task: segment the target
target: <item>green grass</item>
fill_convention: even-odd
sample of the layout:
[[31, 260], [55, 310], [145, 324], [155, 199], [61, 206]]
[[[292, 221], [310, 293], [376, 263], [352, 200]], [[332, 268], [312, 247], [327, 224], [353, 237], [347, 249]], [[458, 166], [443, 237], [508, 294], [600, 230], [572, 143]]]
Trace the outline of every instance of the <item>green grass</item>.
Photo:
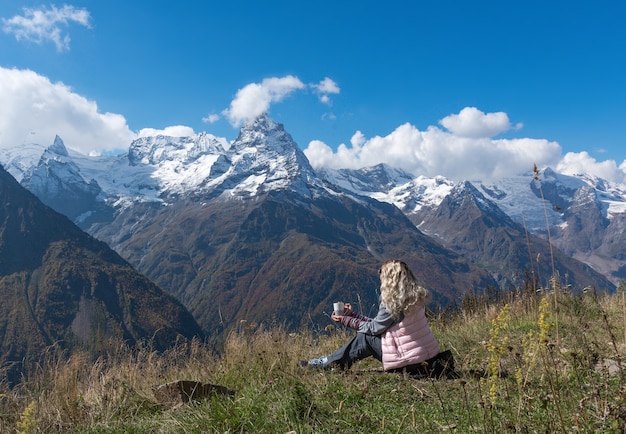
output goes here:
[[[486, 304], [477, 299], [457, 311], [432, 315], [431, 323], [443, 349], [453, 351], [459, 378], [414, 380], [401, 374], [384, 373], [376, 360], [363, 360], [344, 372], [300, 368], [297, 361], [333, 351], [352, 335], [350, 331], [322, 325], [320, 331], [303, 330], [294, 334], [278, 326], [267, 328], [243, 324], [229, 335], [219, 355], [202, 343], [182, 344], [161, 355], [146, 348], [118, 347], [118, 351], [94, 361], [81, 353], [66, 356], [52, 352], [14, 388], [0, 387], [0, 432], [151, 433], [247, 433], [430, 432], [623, 432], [626, 426], [626, 368], [613, 373], [595, 368], [598, 359], [622, 360], [626, 346], [624, 340], [624, 300], [621, 294], [600, 296], [559, 293], [542, 297], [527, 293]], [[222, 385], [236, 391], [234, 396], [216, 396], [173, 409], [156, 404], [151, 386], [181, 379], [194, 380]]]

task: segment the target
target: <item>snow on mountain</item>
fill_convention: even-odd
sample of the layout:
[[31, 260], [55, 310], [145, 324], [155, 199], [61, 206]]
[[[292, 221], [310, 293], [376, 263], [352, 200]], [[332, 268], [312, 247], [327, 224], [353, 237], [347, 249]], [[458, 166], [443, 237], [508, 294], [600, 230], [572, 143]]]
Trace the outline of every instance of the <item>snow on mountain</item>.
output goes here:
[[543, 183], [552, 182], [565, 188], [571, 194], [563, 198], [572, 201], [576, 192], [581, 188], [588, 187], [594, 191], [598, 201], [602, 204], [605, 213], [604, 217], [611, 219], [616, 215], [626, 212], [626, 185], [616, 183], [588, 174], [568, 175], [560, 174], [549, 169], [547, 169], [542, 173], [546, 180], [542, 180]]
[[146, 186], [151, 185], [155, 192], [163, 194], [183, 194], [187, 192], [196, 190], [209, 175], [213, 165], [220, 155], [223, 155], [228, 144], [225, 140], [205, 133], [201, 133], [192, 137], [175, 138], [162, 136], [141, 138], [136, 140], [131, 144], [128, 155], [128, 159], [131, 171], [137, 170], [141, 172], [147, 169], [153, 168], [148, 177], [155, 182], [151, 184], [147, 179], [143, 181]]
[[32, 143], [27, 143], [11, 148], [0, 148], [0, 164], [19, 182], [21, 182], [26, 172], [36, 165], [47, 148], [45, 145]]
[[[580, 181], [593, 188], [596, 192], [600, 201], [604, 204], [607, 218], [611, 219], [616, 215], [626, 213], [626, 185], [616, 183], [602, 179], [596, 176], [585, 174], [579, 174], [571, 177]], [[563, 178], [568, 177], [565, 175], [559, 175], [559, 178], [562, 183]]]
[[[168, 196], [199, 195], [216, 192], [225, 197], [249, 197], [269, 190], [291, 188], [306, 196], [311, 194], [311, 188], [324, 188], [321, 179], [346, 191], [393, 204], [409, 215], [435, 208], [451, 191], [455, 183], [443, 177], [417, 177], [384, 164], [356, 170], [347, 169], [314, 171], [303, 153], [282, 126], [263, 114], [243, 127], [237, 139], [231, 143], [205, 132], [191, 137], [174, 137], [160, 136], [139, 138], [131, 143], [127, 155], [90, 157], [66, 149], [58, 136], [51, 146], [29, 144], [9, 149], [0, 149], [0, 163], [19, 181], [41, 191], [42, 183], [49, 182], [51, 163], [55, 166], [56, 183], [66, 181], [75, 185], [84, 184], [83, 189], [99, 187], [111, 206], [118, 207], [138, 201], [164, 202]], [[572, 200], [576, 191], [586, 185], [593, 187], [608, 219], [626, 213], [626, 186], [584, 174], [575, 176], [559, 174], [548, 168], [541, 172], [539, 181], [535, 180], [532, 172], [488, 182], [472, 181], [475, 186], [515, 221], [526, 226], [531, 231], [546, 231], [546, 217], [551, 225], [563, 224], [563, 211]]]
[[[618, 240], [617, 232], [626, 224], [626, 186], [587, 175], [562, 175], [548, 168], [540, 172], [536, 180], [534, 172], [487, 182], [476, 181], [456, 183], [443, 177], [416, 176], [383, 164], [362, 169], [314, 170], [301, 150], [282, 126], [264, 114], [245, 125], [232, 143], [207, 133], [186, 137], [157, 136], [140, 138], [132, 142], [126, 154], [115, 156], [86, 156], [65, 148], [58, 136], [50, 146], [31, 144], [0, 150], [0, 162], [15, 178], [50, 205], [86, 227], [95, 223], [105, 221], [128, 207], [141, 202], [152, 202], [167, 205], [182, 197], [189, 197], [204, 203], [216, 198], [234, 199], [253, 198], [271, 191], [293, 191], [303, 198], [311, 198], [319, 194], [348, 195], [358, 201], [370, 197], [396, 206], [419, 228], [425, 228], [429, 220], [436, 217], [436, 211], [447, 196], [453, 204], [455, 192], [467, 193], [477, 201], [476, 206], [497, 217], [493, 203], [509, 217], [532, 232], [545, 233], [548, 226], [563, 229], [559, 235], [563, 244], [575, 242], [577, 246], [591, 245], [589, 240], [604, 238]], [[594, 209], [602, 213], [604, 219], [616, 222], [601, 233], [577, 230], [581, 223], [571, 217], [577, 206], [591, 216]], [[605, 257], [616, 258], [623, 254], [617, 245]], [[611, 263], [610, 271], [622, 265]]]
[[488, 185], [479, 181], [475, 182], [480, 191], [488, 198], [493, 201], [508, 215], [515, 221], [523, 225], [531, 232], [538, 231], [542, 232], [546, 230], [546, 215], [551, 225], [559, 224], [562, 220], [562, 215], [546, 201], [542, 201], [541, 196], [537, 194], [538, 190], [532, 188], [534, 181], [532, 173], [530, 171], [528, 174], [513, 176], [492, 181]]
[[63, 142], [60, 137], [56, 136], [52, 145], [45, 149], [41, 156], [37, 165], [27, 169], [23, 175], [22, 184], [37, 195], [56, 196], [66, 188], [70, 187], [77, 190], [89, 191], [88, 190], [94, 191], [98, 189], [82, 177], [79, 169], [69, 156], [68, 152]]
[[161, 202], [160, 195], [160, 184], [158, 179], [152, 178], [156, 167], [147, 165], [130, 166], [127, 155], [115, 156], [88, 156], [70, 151], [70, 156], [80, 169], [85, 178], [94, 179], [104, 192], [108, 204], [117, 208], [130, 205], [135, 202]]
[[216, 162], [216, 170], [212, 171], [210, 178], [204, 188], [216, 187], [220, 185], [225, 188], [222, 195], [230, 197], [252, 196], [259, 193], [271, 190], [292, 189], [296, 190], [305, 197], [311, 196], [311, 189], [323, 188], [322, 184], [303, 152], [284, 129], [282, 125], [276, 123], [265, 114], [246, 124], [241, 130], [240, 134], [220, 160]]
[[[403, 184], [379, 183], [380, 173], [369, 184], [367, 173], [371, 171], [378, 172], [383, 169], [377, 169], [341, 170], [323, 172], [327, 178], [347, 189], [393, 204], [401, 210], [422, 230], [431, 233], [437, 216], [436, 211], [445, 198], [454, 205], [454, 196], [475, 188], [478, 192], [468, 195], [476, 201], [477, 206], [496, 219], [503, 222], [502, 213], [529, 232], [545, 235], [550, 227], [553, 242], [557, 247], [588, 264], [616, 282], [626, 276], [626, 268], [623, 264], [624, 251], [622, 239], [623, 228], [626, 224], [626, 186], [614, 183], [589, 175], [564, 175], [547, 168], [539, 172], [536, 180], [533, 172], [488, 182], [475, 181], [455, 183], [443, 177], [428, 178], [421, 176]], [[599, 216], [594, 215], [595, 210], [599, 210]]]
[[46, 198], [45, 203], [50, 204], [56, 200], [63, 200], [63, 196], [68, 192], [73, 196], [85, 198], [98, 196], [100, 190], [95, 181], [84, 178], [79, 169], [69, 156], [68, 152], [61, 138], [57, 136], [52, 145], [47, 147], [35, 144], [23, 145], [18, 148], [1, 150], [0, 161], [9, 173], [25, 187], [38, 196]]
[[179, 164], [172, 167], [175, 169], [183, 167], [187, 165], [195, 163], [197, 159], [207, 154], [220, 155], [228, 145], [224, 140], [206, 133], [202, 133], [191, 137], [174, 137], [158, 135], [159, 136], [143, 137], [135, 140], [131, 143], [128, 155], [130, 165], [135, 166], [140, 164], [153, 165], [157, 165], [169, 162], [175, 162]]
[[347, 191], [364, 196], [368, 196], [380, 201], [389, 203], [394, 205], [407, 214], [412, 214], [424, 208], [436, 207], [450, 192], [455, 183], [441, 176], [432, 178], [421, 176], [416, 177], [402, 170], [391, 167], [385, 164], [380, 164], [375, 166], [359, 169], [322, 169], [317, 172], [327, 181]]
[[444, 198], [449, 194], [454, 186], [453, 182], [441, 176], [431, 178], [420, 176], [411, 181], [393, 188], [387, 192], [381, 191], [372, 194], [372, 197], [378, 200], [394, 204], [405, 213], [410, 214], [420, 211], [423, 208], [433, 208], [439, 205]]
[[[268, 191], [291, 188], [308, 197], [317, 188], [325, 188], [304, 154], [283, 127], [265, 115], [261, 116], [243, 127], [238, 138], [231, 144], [224, 139], [205, 133], [189, 137], [174, 137], [160, 136], [139, 138], [131, 143], [127, 154], [116, 156], [86, 156], [71, 150], [67, 150], [59, 137], [50, 147], [35, 144], [0, 150], [0, 161], [17, 180], [37, 191], [57, 189], [52, 183], [82, 184], [100, 188], [108, 204], [116, 208], [124, 207], [135, 202], [168, 202], [168, 197], [215, 194], [230, 198], [249, 197]], [[54, 177], [50, 177], [52, 164], [54, 168]]]
[[462, 206], [463, 201], [470, 197], [476, 207], [480, 209], [485, 213], [502, 220], [510, 218], [507, 214], [502, 211], [494, 202], [488, 199], [469, 181], [463, 181], [454, 186], [448, 195], [450, 203], [450, 207], [458, 207]]
[[396, 187], [407, 183], [413, 180], [414, 176], [400, 169], [396, 169], [384, 164], [377, 165], [356, 170], [348, 169], [319, 169], [318, 174], [331, 183], [349, 191], [366, 196], [383, 192], [387, 192]]
[[597, 199], [602, 205], [605, 212], [605, 217], [610, 218], [617, 214], [622, 214], [626, 212], [626, 186], [617, 184], [587, 175], [580, 175], [574, 176], [560, 174], [548, 168], [539, 173], [539, 180], [535, 180], [532, 171], [525, 175], [509, 177], [487, 184], [478, 185], [484, 194], [499, 205], [511, 218], [519, 223], [525, 223], [530, 231], [546, 231], [546, 214], [550, 225], [558, 225], [562, 223], [564, 218], [563, 212], [572, 202], [577, 191], [585, 187], [591, 187], [597, 194]]
[[316, 175], [302, 152], [280, 125], [263, 115], [244, 127], [239, 136], [233, 143], [206, 133], [202, 133], [191, 137], [173, 137], [161, 136], [140, 138], [132, 142], [127, 154], [116, 157], [87, 157], [72, 153], [73, 160], [79, 165], [84, 176], [95, 179], [110, 198], [115, 198], [111, 205], [118, 207], [137, 201], [167, 202], [170, 196], [192, 195], [199, 196], [217, 192], [224, 197], [249, 197], [264, 191], [285, 188], [299, 188], [308, 191], [307, 183], [322, 184], [314, 179]]
[[132, 142], [126, 155], [114, 156], [89, 157], [70, 151], [70, 156], [85, 179], [94, 179], [106, 194], [109, 204], [116, 208], [124, 207], [135, 202], [169, 202], [169, 197], [219, 195], [226, 198], [251, 197], [270, 190], [291, 189], [299, 191], [303, 196], [310, 196], [315, 189], [325, 188], [303, 153], [283, 127], [263, 114], [243, 127], [237, 139], [230, 143], [205, 132], [191, 137], [170, 137], [166, 136], [142, 137]]

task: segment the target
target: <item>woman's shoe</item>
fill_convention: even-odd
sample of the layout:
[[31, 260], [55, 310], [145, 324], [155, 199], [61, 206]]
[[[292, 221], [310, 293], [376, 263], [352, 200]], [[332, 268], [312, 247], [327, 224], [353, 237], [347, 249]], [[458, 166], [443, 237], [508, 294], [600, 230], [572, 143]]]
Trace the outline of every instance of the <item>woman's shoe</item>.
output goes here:
[[306, 361], [301, 361], [300, 364], [301, 366], [306, 367], [323, 368], [323, 369], [328, 367], [328, 360], [327, 356], [323, 356], [316, 358]]

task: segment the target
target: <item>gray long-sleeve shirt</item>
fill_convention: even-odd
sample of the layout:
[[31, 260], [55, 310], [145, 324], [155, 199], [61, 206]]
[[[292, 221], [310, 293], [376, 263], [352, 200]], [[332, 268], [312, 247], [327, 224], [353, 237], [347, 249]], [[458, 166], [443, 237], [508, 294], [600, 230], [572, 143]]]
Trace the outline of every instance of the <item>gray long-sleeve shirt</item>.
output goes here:
[[397, 321], [391, 316], [391, 314], [382, 303], [379, 306], [379, 310], [375, 318], [370, 318], [353, 312], [350, 314], [343, 317], [341, 322], [344, 326], [352, 328], [358, 332], [373, 335], [379, 335], [383, 333], [392, 325]]

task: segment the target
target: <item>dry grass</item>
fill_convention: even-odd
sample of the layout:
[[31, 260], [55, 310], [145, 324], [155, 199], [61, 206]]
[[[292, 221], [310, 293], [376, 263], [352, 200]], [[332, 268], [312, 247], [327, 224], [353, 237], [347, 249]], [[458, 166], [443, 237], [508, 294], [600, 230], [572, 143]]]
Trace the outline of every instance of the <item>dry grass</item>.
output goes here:
[[[431, 324], [443, 347], [453, 350], [460, 378], [447, 380], [414, 380], [398, 374], [381, 373], [377, 361], [361, 361], [348, 372], [319, 371], [298, 367], [298, 361], [330, 352], [347, 340], [352, 332], [331, 327], [314, 332], [308, 330], [294, 333], [277, 326], [269, 328], [242, 323], [228, 337], [219, 355], [203, 342], [180, 343], [166, 353], [156, 353], [149, 348], [118, 346], [116, 351], [94, 360], [83, 354], [66, 355], [52, 349], [18, 386], [0, 388], [0, 432], [136, 432], [332, 432], [348, 430], [363, 432], [443, 431], [530, 432], [622, 432], [626, 426], [626, 376], [620, 364], [613, 364], [613, 371], [595, 368], [599, 360], [623, 361], [624, 350], [624, 300], [621, 293], [597, 297], [592, 293], [577, 295], [566, 293], [540, 295], [527, 292], [484, 303], [477, 297], [473, 306], [431, 316]], [[161, 408], [153, 399], [152, 386], [180, 379], [194, 380], [226, 386], [237, 391], [234, 397], [217, 396], [176, 409]], [[554, 316], [559, 312], [559, 345], [554, 337]]]

